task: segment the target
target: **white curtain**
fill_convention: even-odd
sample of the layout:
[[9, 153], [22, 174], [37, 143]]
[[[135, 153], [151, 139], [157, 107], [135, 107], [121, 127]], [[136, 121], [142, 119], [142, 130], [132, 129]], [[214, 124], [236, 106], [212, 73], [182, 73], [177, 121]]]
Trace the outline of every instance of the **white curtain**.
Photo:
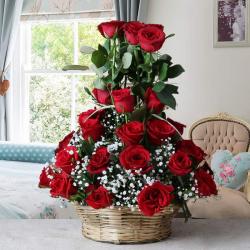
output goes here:
[[[13, 53], [13, 49], [14, 47], [16, 34], [19, 26], [18, 24], [20, 20], [21, 12], [22, 10], [23, 0], [0, 0], [0, 68], [1, 80], [4, 79], [10, 80], [10, 83], [13, 84], [11, 81], [11, 60]], [[9, 108], [10, 100], [10, 96], [8, 93], [4, 96], [0, 96], [0, 140], [8, 140], [10, 135], [10, 129], [9, 131], [10, 123], [9, 114], [12, 112]]]

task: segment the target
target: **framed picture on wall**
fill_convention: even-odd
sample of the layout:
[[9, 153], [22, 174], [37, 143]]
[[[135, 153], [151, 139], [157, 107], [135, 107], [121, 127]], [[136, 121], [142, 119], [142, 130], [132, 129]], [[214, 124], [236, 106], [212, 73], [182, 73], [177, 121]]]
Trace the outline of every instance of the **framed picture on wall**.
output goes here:
[[214, 47], [233, 47], [250, 46], [249, 21], [250, 20], [249, 15], [249, 0], [214, 0]]

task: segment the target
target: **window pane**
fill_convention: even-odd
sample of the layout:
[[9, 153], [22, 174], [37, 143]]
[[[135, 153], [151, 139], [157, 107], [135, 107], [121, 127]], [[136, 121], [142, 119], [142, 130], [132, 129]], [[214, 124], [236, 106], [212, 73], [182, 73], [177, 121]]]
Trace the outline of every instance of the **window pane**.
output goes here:
[[76, 113], [77, 115], [82, 112], [94, 107], [95, 106], [93, 100], [92, 102], [92, 98], [85, 92], [84, 87], [86, 87], [90, 89], [90, 91], [92, 91], [93, 85], [93, 80], [97, 77], [93, 76], [79, 76], [79, 78], [77, 88], [76, 109]]
[[[104, 43], [104, 39], [101, 35], [97, 29], [97, 27], [98, 23], [79, 23], [78, 29], [79, 35], [79, 48], [82, 46], [90, 46], [94, 48], [98, 48], [98, 44], [102, 44]], [[81, 53], [80, 52], [79, 58], [79, 62], [82, 66], [83, 65], [89, 66], [91, 63], [91, 56], [89, 55], [84, 55]]]
[[54, 69], [61, 70], [64, 66], [69, 64], [73, 64], [73, 29], [71, 24], [46, 23], [42, 24], [37, 24], [32, 26], [32, 53], [31, 57], [32, 65], [32, 69], [48, 69], [52, 70]]
[[70, 132], [71, 100], [71, 82], [69, 76], [47, 75], [49, 76], [32, 76], [30, 79], [30, 142], [37, 142], [56, 143], [63, 138], [66, 134]]

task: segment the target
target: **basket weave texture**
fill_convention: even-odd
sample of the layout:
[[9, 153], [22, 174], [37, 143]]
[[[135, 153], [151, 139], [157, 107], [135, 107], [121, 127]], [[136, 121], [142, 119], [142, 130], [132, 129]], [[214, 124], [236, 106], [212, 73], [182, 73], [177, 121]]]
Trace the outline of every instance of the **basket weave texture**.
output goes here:
[[82, 235], [96, 241], [107, 242], [117, 244], [149, 243], [152, 242], [160, 241], [169, 237], [171, 233], [171, 222], [174, 215], [178, 208], [172, 205], [169, 206], [160, 212], [151, 217], [145, 216], [138, 210], [132, 211], [128, 208], [117, 208], [109, 209], [111, 208], [99, 209], [97, 210], [87, 206], [74, 205], [82, 221]]

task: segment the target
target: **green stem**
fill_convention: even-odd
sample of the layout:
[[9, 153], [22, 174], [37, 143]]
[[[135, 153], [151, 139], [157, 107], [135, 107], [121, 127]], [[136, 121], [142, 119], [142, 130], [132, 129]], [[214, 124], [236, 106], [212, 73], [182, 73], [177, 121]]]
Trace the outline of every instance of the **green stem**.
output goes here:
[[112, 67], [112, 79], [114, 79], [115, 73], [115, 69], [116, 55], [116, 38], [114, 38], [113, 43], [113, 52]]

